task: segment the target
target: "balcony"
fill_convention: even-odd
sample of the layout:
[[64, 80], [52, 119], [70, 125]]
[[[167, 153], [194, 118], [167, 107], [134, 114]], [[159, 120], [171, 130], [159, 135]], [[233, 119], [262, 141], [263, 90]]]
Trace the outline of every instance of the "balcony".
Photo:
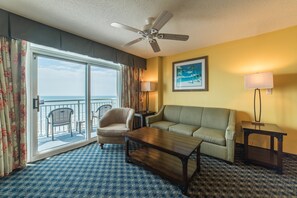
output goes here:
[[[40, 107], [38, 115], [38, 151], [42, 151], [67, 144], [82, 141], [86, 139], [86, 105], [84, 99], [66, 99], [64, 100], [44, 100]], [[49, 129], [49, 136], [47, 136], [47, 120], [46, 118], [51, 111], [58, 108], [63, 108], [65, 107], [73, 109], [73, 113], [71, 117], [71, 124], [72, 132], [73, 136], [71, 136], [67, 125], [56, 127], [54, 127], [54, 140], [52, 140], [51, 131]], [[96, 111], [101, 105], [110, 104], [113, 108], [118, 106], [118, 98], [108, 98], [106, 99], [92, 99], [90, 104], [91, 112], [90, 116], [92, 129], [90, 132], [91, 138], [97, 136], [96, 129], [98, 125], [98, 119], [96, 115]]]

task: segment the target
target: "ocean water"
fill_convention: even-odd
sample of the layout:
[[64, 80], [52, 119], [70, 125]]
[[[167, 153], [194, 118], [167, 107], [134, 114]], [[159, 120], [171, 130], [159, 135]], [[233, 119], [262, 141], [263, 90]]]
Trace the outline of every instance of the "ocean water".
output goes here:
[[[85, 96], [40, 96], [40, 100], [49, 101], [56, 100], [54, 101], [59, 100], [84, 100], [85, 98]], [[93, 96], [90, 98], [95, 99], [115, 99], [118, 97], [114, 96]]]

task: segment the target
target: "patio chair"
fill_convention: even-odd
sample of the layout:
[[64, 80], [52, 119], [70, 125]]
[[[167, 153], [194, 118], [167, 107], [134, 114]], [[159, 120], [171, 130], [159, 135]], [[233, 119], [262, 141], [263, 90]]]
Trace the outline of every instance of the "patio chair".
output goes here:
[[100, 146], [102, 150], [105, 143], [110, 144], [123, 144], [124, 142], [124, 133], [132, 130], [133, 126], [134, 113], [134, 109], [128, 108], [113, 108], [105, 113], [101, 119], [99, 121], [99, 126], [97, 130], [97, 140], [100, 145]]
[[49, 125], [51, 125], [52, 139], [53, 142], [54, 138], [54, 127], [68, 125], [68, 129], [71, 134], [71, 138], [73, 136], [72, 131], [71, 121], [71, 117], [73, 113], [73, 109], [69, 108], [59, 108], [51, 111], [46, 118], [47, 120], [47, 138], [49, 135]]
[[98, 122], [102, 117], [108, 110], [112, 109], [112, 105], [108, 104], [103, 104], [105, 105], [102, 105], [99, 107], [97, 109], [94, 114], [94, 112], [91, 113], [93, 114], [92, 117], [92, 126], [93, 124], [94, 118], [98, 119]]

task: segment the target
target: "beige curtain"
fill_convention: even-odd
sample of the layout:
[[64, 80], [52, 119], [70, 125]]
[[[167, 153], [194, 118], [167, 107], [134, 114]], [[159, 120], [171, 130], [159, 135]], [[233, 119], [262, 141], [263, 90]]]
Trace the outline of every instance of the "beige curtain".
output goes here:
[[125, 107], [133, 108], [136, 112], [142, 110], [143, 108], [143, 95], [140, 91], [140, 82], [142, 78], [143, 70], [143, 69], [136, 67], [124, 66], [123, 64], [122, 69], [122, 98], [122, 106]]
[[23, 167], [26, 165], [27, 153], [26, 144], [26, 82], [25, 72], [26, 64], [27, 43], [24, 41], [9, 39], [2, 37], [0, 39], [0, 52], [1, 50], [0, 59], [0, 176], [3, 176], [7, 175], [15, 169]]

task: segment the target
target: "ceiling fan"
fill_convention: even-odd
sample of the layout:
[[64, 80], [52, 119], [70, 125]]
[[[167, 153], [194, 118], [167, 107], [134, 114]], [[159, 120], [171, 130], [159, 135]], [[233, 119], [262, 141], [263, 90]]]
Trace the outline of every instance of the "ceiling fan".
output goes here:
[[124, 47], [127, 47], [132, 45], [143, 40], [148, 40], [154, 52], [159, 52], [160, 48], [157, 42], [156, 38], [161, 39], [174, 40], [183, 41], [187, 41], [190, 37], [187, 35], [173, 34], [163, 33], [159, 33], [160, 29], [173, 17], [173, 14], [168, 11], [163, 11], [156, 19], [152, 17], [151, 17], [146, 20], [146, 24], [142, 30], [137, 29], [120, 23], [111, 23], [111, 26], [118, 28], [124, 29], [137, 33], [141, 35], [142, 36], [124, 45]]

